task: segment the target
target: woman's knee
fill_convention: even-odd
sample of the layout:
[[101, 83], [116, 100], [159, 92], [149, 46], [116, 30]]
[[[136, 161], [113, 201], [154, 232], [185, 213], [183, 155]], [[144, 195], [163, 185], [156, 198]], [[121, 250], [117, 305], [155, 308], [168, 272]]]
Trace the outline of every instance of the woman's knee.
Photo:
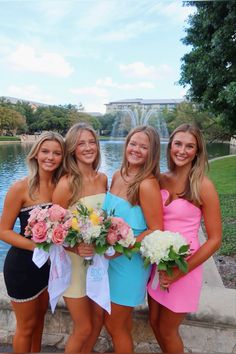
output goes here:
[[37, 326], [37, 319], [32, 318], [24, 321], [17, 321], [17, 332], [21, 334], [23, 336], [30, 336], [32, 335], [34, 331]]
[[74, 328], [73, 332], [78, 334], [80, 336], [84, 337], [88, 337], [92, 332], [92, 323], [90, 321], [86, 321], [86, 323], [82, 323], [79, 321], [74, 323]]

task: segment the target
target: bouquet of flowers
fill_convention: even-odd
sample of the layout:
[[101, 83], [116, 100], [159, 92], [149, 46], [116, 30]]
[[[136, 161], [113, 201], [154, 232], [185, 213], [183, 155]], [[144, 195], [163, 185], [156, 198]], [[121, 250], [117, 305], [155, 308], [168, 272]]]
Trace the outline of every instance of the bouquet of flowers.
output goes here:
[[111, 247], [114, 251], [126, 255], [130, 260], [133, 254], [138, 252], [140, 247], [140, 243], [136, 242], [135, 239], [132, 228], [121, 218], [112, 216], [113, 215], [107, 216], [106, 214], [104, 221], [104, 226], [101, 231], [100, 237], [95, 240], [95, 247], [96, 253], [101, 254], [105, 254]]
[[173, 268], [177, 267], [186, 274], [187, 270], [187, 263], [185, 258], [190, 255], [189, 248], [189, 244], [187, 244], [184, 237], [178, 233], [167, 231], [162, 231], [156, 230], [144, 238], [141, 243], [140, 251], [142, 255], [145, 258], [144, 263], [145, 268], [150, 264], [156, 264], [158, 269], [159, 270], [165, 270], [170, 277], [173, 272]]
[[52, 206], [44, 208], [38, 206], [30, 211], [29, 215], [28, 223], [25, 229], [25, 236], [27, 237], [31, 236], [32, 240], [36, 243], [37, 247], [42, 249], [48, 252], [50, 247], [54, 244], [57, 245], [61, 245], [65, 242], [69, 228], [71, 227], [71, 222], [72, 216], [69, 210], [67, 210], [56, 204], [53, 204]]
[[25, 236], [27, 237], [31, 236], [31, 239], [35, 242], [37, 247], [34, 250], [32, 259], [39, 269], [50, 259], [50, 271], [48, 287], [49, 296], [52, 312], [54, 312], [57, 303], [60, 297], [70, 284], [71, 272], [71, 262], [65, 251], [63, 246], [66, 241], [68, 231], [71, 226], [72, 215], [69, 210], [63, 208], [56, 204], [49, 207], [43, 208], [39, 206], [31, 210], [27, 225], [25, 229]]
[[127, 223], [125, 223], [123, 219], [109, 215], [100, 208], [88, 208], [82, 204], [77, 204], [72, 211], [72, 218], [71, 227], [68, 231], [68, 234], [65, 241], [72, 247], [77, 243], [82, 242], [93, 245], [97, 254], [102, 255], [109, 251], [111, 247], [116, 251], [125, 255], [129, 258], [131, 258], [132, 254], [139, 250], [139, 244], [135, 242], [135, 238], [132, 230]]

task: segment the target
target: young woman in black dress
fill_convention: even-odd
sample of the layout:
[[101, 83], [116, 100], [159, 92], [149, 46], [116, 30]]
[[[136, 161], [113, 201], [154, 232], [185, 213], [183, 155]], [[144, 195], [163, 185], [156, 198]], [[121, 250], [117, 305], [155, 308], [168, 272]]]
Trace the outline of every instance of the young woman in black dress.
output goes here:
[[[3, 272], [6, 286], [16, 318], [16, 329], [13, 341], [13, 351], [16, 353], [39, 352], [41, 348], [41, 342], [44, 323], [44, 317], [48, 307], [48, 294], [47, 289], [49, 273], [49, 265], [45, 264], [42, 268], [38, 268], [32, 261], [32, 257], [35, 244], [30, 238], [24, 236], [24, 231], [26, 226], [30, 211], [38, 205], [45, 207], [51, 205], [52, 195], [58, 180], [62, 172], [62, 164], [64, 153], [64, 141], [60, 134], [52, 132], [48, 132], [41, 135], [37, 141], [33, 146], [27, 158], [29, 170], [29, 175], [23, 179], [16, 182], [11, 186], [6, 196], [0, 226], [0, 239], [11, 245], [5, 260]], [[21, 229], [20, 234], [16, 233], [13, 229], [17, 217], [19, 217]]]

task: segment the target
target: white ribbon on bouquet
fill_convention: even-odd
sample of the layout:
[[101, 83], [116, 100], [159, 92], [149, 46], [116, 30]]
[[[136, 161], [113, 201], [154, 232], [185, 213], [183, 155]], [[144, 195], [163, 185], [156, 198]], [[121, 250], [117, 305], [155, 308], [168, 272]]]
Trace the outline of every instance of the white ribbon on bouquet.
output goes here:
[[[93, 257], [93, 263], [89, 266], [87, 271], [86, 286], [86, 292], [87, 296], [97, 303], [100, 306], [104, 309], [110, 314], [111, 314], [110, 290], [109, 283], [108, 272], [109, 260], [102, 255], [95, 254]], [[114, 248], [110, 247], [106, 253], [109, 257], [115, 254]]]
[[64, 292], [69, 286], [71, 278], [71, 261], [69, 257], [66, 253], [62, 245], [52, 245], [49, 249], [49, 253], [43, 250], [36, 247], [34, 250], [32, 259], [39, 269], [50, 259], [50, 270], [48, 287], [49, 297], [52, 312], [54, 312], [58, 301], [61, 296]]

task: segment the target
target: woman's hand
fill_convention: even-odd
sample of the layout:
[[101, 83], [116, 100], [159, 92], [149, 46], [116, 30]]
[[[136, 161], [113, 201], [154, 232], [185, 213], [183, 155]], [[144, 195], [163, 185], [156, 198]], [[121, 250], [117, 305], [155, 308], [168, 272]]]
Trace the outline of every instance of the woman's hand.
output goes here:
[[173, 272], [171, 276], [168, 275], [167, 272], [163, 271], [159, 271], [159, 278], [160, 286], [163, 288], [168, 289], [170, 285], [174, 282], [178, 280], [184, 275], [186, 274], [182, 272], [182, 271], [177, 268], [173, 268]]
[[92, 257], [94, 255], [95, 251], [94, 246], [92, 245], [87, 244], [83, 243], [81, 243], [75, 247], [77, 247], [77, 254], [82, 257]]

